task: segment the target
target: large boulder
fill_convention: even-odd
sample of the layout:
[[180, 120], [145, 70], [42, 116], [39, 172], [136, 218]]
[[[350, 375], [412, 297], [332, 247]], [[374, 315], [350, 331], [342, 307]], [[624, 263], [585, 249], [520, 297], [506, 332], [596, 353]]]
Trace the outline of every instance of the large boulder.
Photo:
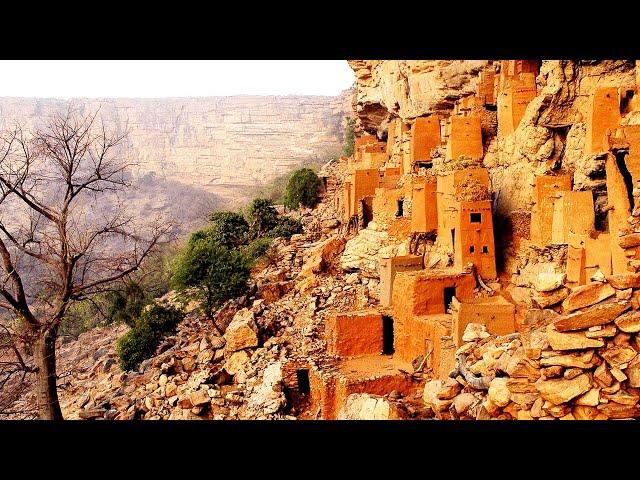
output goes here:
[[269, 364], [265, 369], [261, 383], [255, 387], [247, 400], [245, 415], [254, 418], [274, 414], [286, 405], [286, 399], [282, 387], [282, 372], [281, 363], [277, 361]]
[[303, 266], [300, 275], [304, 277], [312, 276], [314, 274], [320, 273], [327, 269], [344, 250], [346, 240], [342, 237], [334, 236], [309, 249], [305, 254]]
[[597, 339], [591, 339], [581, 332], [561, 333], [556, 330], [553, 324], [549, 324], [546, 329], [547, 339], [553, 350], [578, 350], [592, 348], [604, 347], [604, 341]]
[[604, 325], [612, 321], [617, 317], [630, 308], [632, 306], [627, 302], [597, 304], [592, 307], [577, 311], [558, 317], [554, 322], [555, 327], [559, 332], [572, 331], [586, 329], [591, 327]]
[[496, 377], [491, 381], [488, 392], [488, 397], [492, 404], [500, 407], [504, 407], [509, 403], [510, 399], [510, 392], [507, 386], [507, 378]]
[[582, 374], [572, 379], [558, 378], [560, 379], [539, 379], [535, 385], [539, 392], [542, 398], [556, 405], [564, 403], [590, 390], [591, 386], [591, 380], [588, 374]]
[[225, 345], [226, 352], [235, 352], [241, 350], [258, 346], [257, 326], [254, 317], [254, 313], [245, 308], [237, 312], [232, 321], [227, 328], [224, 335]]
[[402, 418], [398, 409], [383, 397], [364, 393], [352, 394], [348, 396], [338, 415], [338, 420], [389, 420]]
[[231, 375], [236, 375], [239, 373], [244, 372], [244, 367], [249, 363], [250, 359], [249, 355], [243, 350], [234, 353], [227, 359], [224, 365], [224, 369]]
[[612, 275], [606, 278], [607, 282], [612, 286], [617, 289], [623, 290], [630, 288], [640, 288], [640, 273], [626, 273], [624, 274], [620, 274]]
[[580, 286], [573, 290], [571, 294], [563, 301], [562, 305], [565, 311], [569, 312], [593, 305], [614, 295], [615, 295], [615, 290], [610, 284], [606, 283], [595, 282], [587, 285]]

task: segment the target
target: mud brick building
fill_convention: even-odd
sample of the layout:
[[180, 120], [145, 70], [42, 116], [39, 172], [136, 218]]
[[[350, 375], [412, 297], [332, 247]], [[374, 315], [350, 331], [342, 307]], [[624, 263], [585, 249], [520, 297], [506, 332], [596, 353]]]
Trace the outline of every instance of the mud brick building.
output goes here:
[[[456, 368], [456, 350], [460, 347], [471, 324], [481, 324], [487, 335], [507, 335], [532, 326], [531, 306], [563, 313], [562, 301], [578, 288], [640, 270], [640, 121], [636, 121], [638, 108], [636, 79], [575, 87], [573, 110], [555, 111], [556, 91], [551, 90], [548, 64], [535, 60], [503, 60], [468, 73], [467, 86], [452, 103], [445, 97], [422, 111], [419, 103], [385, 103], [386, 117], [373, 128], [363, 113], [363, 134], [357, 141], [350, 179], [344, 190], [345, 219], [358, 214], [358, 205], [370, 198], [372, 230], [388, 244], [368, 247], [368, 235], [352, 232], [350, 242], [364, 242], [368, 262], [377, 264], [377, 313], [351, 312], [327, 322], [327, 351], [336, 357], [335, 368], [319, 371], [314, 382], [322, 392], [315, 397], [328, 416], [336, 415], [340, 396], [364, 387], [381, 394], [412, 385], [397, 372], [413, 372], [445, 380]], [[420, 80], [406, 80], [419, 92]], [[356, 371], [363, 372], [362, 383], [351, 375]], [[389, 90], [380, 95], [398, 95], [401, 90]], [[352, 361], [350, 374], [344, 368]]]

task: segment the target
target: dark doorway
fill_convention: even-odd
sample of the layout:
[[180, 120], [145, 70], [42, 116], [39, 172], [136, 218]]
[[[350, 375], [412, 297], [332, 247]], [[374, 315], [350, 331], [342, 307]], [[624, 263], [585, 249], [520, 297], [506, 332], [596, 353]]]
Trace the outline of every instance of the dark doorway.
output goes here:
[[444, 290], [444, 304], [445, 312], [448, 310], [451, 304], [452, 300], [455, 295], [455, 286], [453, 287], [445, 287]]
[[624, 94], [621, 95], [620, 102], [620, 112], [623, 116], [624, 115], [630, 112], [630, 104], [635, 92], [632, 90], [626, 90]]
[[452, 246], [454, 249], [455, 251], [455, 229], [451, 229], [451, 236]]
[[632, 176], [627, 167], [626, 162], [626, 152], [618, 152], [615, 156], [618, 169], [623, 177], [631, 210], [635, 209], [634, 208], [633, 187], [633, 180]]
[[383, 322], [383, 354], [389, 355], [394, 353], [394, 338], [393, 317], [384, 314], [382, 318]]
[[299, 393], [307, 395], [310, 391], [310, 386], [309, 373], [308, 369], [298, 369], [296, 372], [297, 377], [298, 389]]
[[372, 203], [373, 197], [366, 197], [361, 200], [362, 211], [363, 223], [363, 228], [366, 228], [373, 219], [373, 212]]
[[398, 199], [397, 202], [397, 208], [396, 217], [403, 217], [404, 213], [403, 211], [403, 207], [404, 199]]

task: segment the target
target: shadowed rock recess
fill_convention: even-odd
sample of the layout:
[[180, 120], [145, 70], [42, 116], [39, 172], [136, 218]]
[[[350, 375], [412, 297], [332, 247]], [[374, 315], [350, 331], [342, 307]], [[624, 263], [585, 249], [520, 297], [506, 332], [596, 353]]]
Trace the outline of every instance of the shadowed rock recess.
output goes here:
[[[299, 211], [305, 232], [274, 243], [273, 252], [255, 268], [247, 295], [228, 302], [215, 316], [225, 335], [194, 310], [135, 372], [120, 371], [113, 343], [128, 327], [114, 326], [83, 333], [77, 340], [60, 339], [60, 395], [66, 418], [151, 419], [456, 419], [548, 420], [627, 419], [640, 418], [640, 94], [640, 62], [631, 61], [388, 61], [349, 61], [356, 77], [355, 101], [356, 135], [354, 156], [332, 160], [319, 171], [325, 187], [318, 207]], [[234, 183], [250, 182], [264, 165], [238, 164]], [[15, 404], [15, 411], [32, 406], [34, 393], [28, 389]]]

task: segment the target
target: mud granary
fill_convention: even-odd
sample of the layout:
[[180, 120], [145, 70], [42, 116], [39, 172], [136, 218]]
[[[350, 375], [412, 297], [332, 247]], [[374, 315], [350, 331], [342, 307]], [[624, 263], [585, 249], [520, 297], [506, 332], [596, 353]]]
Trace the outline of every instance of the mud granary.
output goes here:
[[[637, 100], [637, 68], [633, 62], [619, 62], [611, 69], [597, 62], [558, 62], [531, 60], [467, 62], [449, 82], [432, 78], [429, 62], [350, 61], [358, 79], [355, 105], [359, 130], [353, 157], [342, 159], [347, 171], [337, 203], [341, 209], [350, 260], [343, 265], [350, 271], [359, 270], [357, 256], [376, 261], [377, 271], [360, 268], [362, 274], [379, 278], [378, 305], [372, 310], [343, 313], [326, 323], [327, 360], [310, 368], [311, 399], [323, 418], [336, 418], [343, 402], [352, 393], [416, 395], [426, 378], [446, 379], [456, 367], [456, 352], [462, 345], [469, 324], [481, 324], [489, 334], [502, 335], [527, 331], [540, 315], [563, 314], [562, 301], [576, 288], [640, 270], [640, 105]], [[383, 239], [379, 245], [371, 243], [371, 232]]]

